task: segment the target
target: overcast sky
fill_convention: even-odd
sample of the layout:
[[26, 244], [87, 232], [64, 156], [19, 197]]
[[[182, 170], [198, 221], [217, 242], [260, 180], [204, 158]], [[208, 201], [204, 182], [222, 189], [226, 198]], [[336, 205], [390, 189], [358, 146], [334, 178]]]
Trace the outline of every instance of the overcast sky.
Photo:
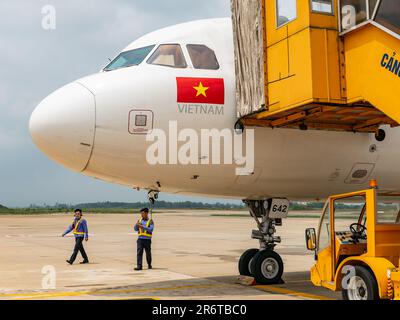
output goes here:
[[[99, 201], [142, 201], [146, 199], [145, 194], [94, 180], [72, 172], [50, 161], [33, 145], [28, 130], [29, 117], [36, 105], [45, 97], [56, 89], [83, 76], [97, 72], [124, 47], [140, 36], [154, 30], [167, 26], [196, 19], [226, 17], [230, 15], [229, 0], [159, 0], [155, 1], [141, 0], [45, 0], [0, 0], [0, 59], [1, 63], [0, 78], [0, 204], [12, 207], [34, 204], [73, 203]], [[51, 4], [56, 10], [56, 30], [43, 30], [42, 25], [42, 7]], [[187, 200], [208, 200], [204, 199], [175, 197], [163, 195], [161, 199], [174, 201]]]

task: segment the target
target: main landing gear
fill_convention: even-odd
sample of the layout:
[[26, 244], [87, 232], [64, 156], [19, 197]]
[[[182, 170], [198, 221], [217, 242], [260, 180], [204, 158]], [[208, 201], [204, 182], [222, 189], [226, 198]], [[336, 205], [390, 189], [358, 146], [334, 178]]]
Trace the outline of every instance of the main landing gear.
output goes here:
[[267, 200], [245, 200], [244, 202], [248, 207], [251, 215], [257, 223], [258, 230], [253, 230], [251, 238], [259, 240], [260, 245], [260, 249], [250, 249], [243, 253], [239, 261], [239, 269], [240, 275], [254, 277], [257, 283], [266, 285], [279, 284], [283, 282], [282, 277], [284, 270], [284, 264], [279, 254], [274, 251], [277, 243], [281, 243], [281, 238], [275, 235], [277, 226], [282, 226], [282, 219], [287, 218], [289, 207], [289, 201], [286, 199], [271, 199]]

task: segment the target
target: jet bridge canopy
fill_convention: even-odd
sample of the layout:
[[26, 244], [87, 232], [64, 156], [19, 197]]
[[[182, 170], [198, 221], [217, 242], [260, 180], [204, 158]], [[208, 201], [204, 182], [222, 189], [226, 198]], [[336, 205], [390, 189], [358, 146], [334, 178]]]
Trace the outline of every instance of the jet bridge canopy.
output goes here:
[[400, 2], [396, 0], [232, 0], [232, 13], [234, 30], [238, 116], [245, 125], [278, 128], [310, 129], [361, 132], [375, 132], [382, 126], [398, 126], [400, 122], [400, 109], [397, 105], [400, 98]]

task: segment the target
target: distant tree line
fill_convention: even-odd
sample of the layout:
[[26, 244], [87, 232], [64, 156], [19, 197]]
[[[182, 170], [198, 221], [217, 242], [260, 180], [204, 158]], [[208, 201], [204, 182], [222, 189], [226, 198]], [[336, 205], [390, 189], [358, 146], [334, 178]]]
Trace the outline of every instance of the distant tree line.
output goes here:
[[[43, 209], [52, 210], [56, 209], [61, 210], [73, 210], [74, 208], [91, 209], [139, 209], [149, 207], [149, 202], [138, 202], [132, 203], [118, 202], [114, 202], [106, 201], [108, 202], [85, 203], [73, 204], [75, 205], [67, 204], [63, 204], [57, 203], [54, 205], [32, 205], [28, 208], [33, 209]], [[211, 203], [195, 202], [188, 201], [184, 202], [179, 202], [157, 201], [154, 207], [156, 209], [205, 209], [228, 210], [240, 210], [245, 208], [244, 205], [239, 204], [219, 203], [209, 204]]]
[[[229, 204], [217, 203], [213, 204], [200, 202], [189, 202], [191, 201], [181, 202], [157, 201], [154, 206], [155, 209], [207, 209], [230, 210], [239, 210], [244, 208], [244, 205]], [[84, 208], [99, 209], [139, 209], [149, 207], [149, 203], [147, 202], [123, 203], [125, 202], [100, 202], [96, 203], [84, 203], [75, 205], [74, 207]]]
[[291, 202], [290, 206], [290, 210], [297, 211], [318, 210], [322, 210], [324, 206], [324, 203], [316, 202]]
[[[40, 210], [51, 213], [52, 212], [70, 212], [77, 207], [88, 211], [98, 211], [102, 210], [105, 212], [108, 210], [112, 211], [125, 210], [138, 210], [145, 207], [149, 207], [149, 202], [136, 202], [132, 203], [120, 202], [108, 202], [82, 203], [73, 205], [57, 203], [54, 205], [42, 204], [44, 205], [31, 205], [26, 208], [19, 208], [18, 210], [35, 212]], [[154, 207], [156, 209], [171, 209], [218, 210], [247, 210], [245, 204], [218, 203], [190, 202], [192, 201], [179, 202], [157, 201]], [[291, 202], [290, 211], [321, 211], [325, 204], [321, 202]], [[335, 208], [345, 210], [361, 210], [364, 204], [357, 204], [337, 203]], [[10, 212], [17, 209], [9, 209], [2, 205], [0, 205], [0, 212], [10, 211]], [[383, 209], [387, 207], [387, 205], [379, 204], [378, 208]]]

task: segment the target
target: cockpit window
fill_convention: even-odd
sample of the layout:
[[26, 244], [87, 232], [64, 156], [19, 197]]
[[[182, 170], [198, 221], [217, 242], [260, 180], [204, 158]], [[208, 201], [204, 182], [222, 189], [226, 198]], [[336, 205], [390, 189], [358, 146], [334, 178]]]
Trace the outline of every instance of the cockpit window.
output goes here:
[[149, 46], [129, 51], [123, 52], [107, 66], [104, 69], [104, 71], [110, 71], [118, 69], [123, 68], [139, 65], [145, 59], [155, 46], [156, 45], [151, 45], [153, 46]]
[[214, 51], [204, 45], [200, 45], [190, 44], [191, 45], [187, 45], [187, 48], [192, 61], [193, 65], [195, 69], [212, 70], [218, 70], [219, 68], [220, 67]]
[[179, 68], [186, 68], [187, 64], [183, 54], [181, 46], [177, 44], [163, 44], [165, 45], [160, 45], [150, 58], [148, 59], [147, 63], [149, 64]]

